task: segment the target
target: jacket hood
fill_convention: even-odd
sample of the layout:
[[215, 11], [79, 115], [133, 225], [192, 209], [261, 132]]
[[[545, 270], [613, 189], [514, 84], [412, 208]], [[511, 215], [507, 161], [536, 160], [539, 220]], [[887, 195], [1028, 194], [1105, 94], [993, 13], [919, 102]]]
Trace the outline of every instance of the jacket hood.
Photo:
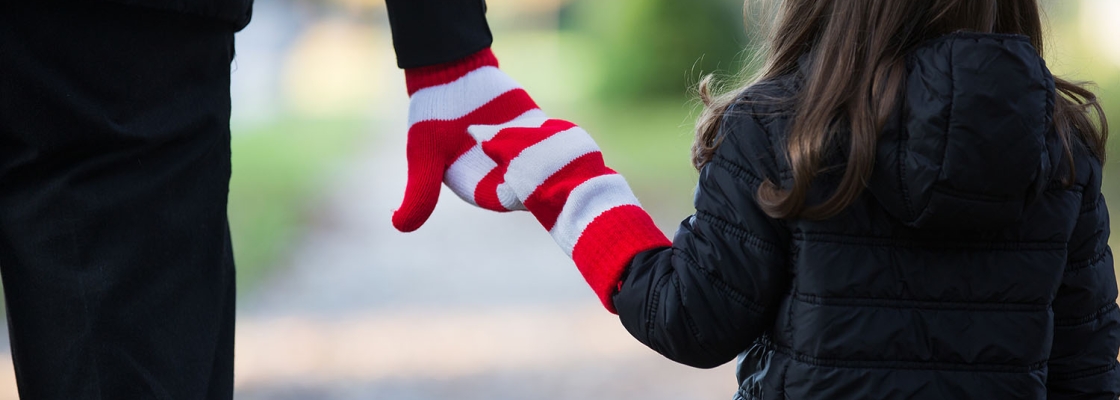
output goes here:
[[908, 226], [919, 228], [967, 230], [996, 228], [1017, 221], [1035, 196], [1048, 184], [1051, 163], [1046, 138], [1051, 131], [1055, 94], [1054, 79], [1026, 36], [964, 33], [956, 33], [927, 42], [910, 54], [903, 106], [880, 138], [874, 172], [869, 184], [870, 193], [892, 214]]

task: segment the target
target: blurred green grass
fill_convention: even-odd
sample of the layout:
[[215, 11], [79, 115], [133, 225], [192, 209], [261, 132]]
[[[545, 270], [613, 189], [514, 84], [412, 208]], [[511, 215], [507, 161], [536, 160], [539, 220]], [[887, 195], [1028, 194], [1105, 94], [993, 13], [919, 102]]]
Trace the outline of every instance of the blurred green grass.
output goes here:
[[323, 188], [327, 178], [354, 150], [369, 122], [361, 118], [313, 119], [288, 118], [263, 125], [236, 130], [231, 141], [233, 174], [231, 179], [228, 212], [238, 273], [237, 278], [239, 292], [251, 291], [254, 285], [279, 265], [304, 228], [310, 224], [316, 194]]
[[698, 176], [691, 164], [691, 152], [693, 116], [691, 103], [682, 99], [665, 99], [640, 103], [614, 104], [573, 111], [573, 119], [577, 121], [596, 139], [603, 151], [607, 164], [627, 178], [641, 202], [647, 208], [662, 227], [675, 229], [677, 223], [692, 212], [692, 195]]

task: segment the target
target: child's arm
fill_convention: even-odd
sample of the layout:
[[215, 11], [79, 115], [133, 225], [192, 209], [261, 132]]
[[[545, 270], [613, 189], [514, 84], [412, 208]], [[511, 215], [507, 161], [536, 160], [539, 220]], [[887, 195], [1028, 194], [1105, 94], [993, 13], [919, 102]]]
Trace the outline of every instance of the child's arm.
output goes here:
[[672, 248], [638, 254], [631, 263], [620, 290], [612, 299], [623, 324], [635, 338], [670, 359], [695, 367], [713, 367], [725, 363], [747, 348], [772, 325], [778, 303], [789, 286], [788, 263], [788, 232], [783, 223], [768, 216], [759, 208], [755, 200], [758, 187], [765, 176], [777, 182], [778, 172], [773, 160], [746, 153], [746, 149], [769, 148], [763, 131], [754, 119], [741, 114], [725, 120], [724, 132], [728, 132], [712, 160], [702, 169], [694, 200], [697, 213], [683, 222], [675, 235]]
[[1101, 192], [1101, 164], [1095, 159], [1088, 163], [1079, 163], [1077, 167], [1079, 172], [1088, 170], [1091, 177], [1083, 193], [1083, 204], [1081, 214], [1068, 247], [1068, 264], [1056, 298], [1052, 305], [1055, 327], [1047, 384], [1050, 399], [1116, 399], [1120, 394], [1120, 363], [1116, 360], [1120, 346], [1120, 310], [1117, 306], [1117, 287], [1112, 252], [1108, 245], [1110, 229], [1107, 208]]
[[[467, 130], [486, 156], [493, 160], [493, 170], [488, 174], [489, 189], [478, 185], [473, 192], [493, 194], [495, 188], [507, 188], [538, 220], [573, 261], [608, 310], [619, 313], [624, 324], [636, 338], [672, 360], [698, 367], [713, 367], [733, 359], [769, 327], [776, 303], [788, 285], [784, 226], [761, 212], [752, 201], [763, 173], [754, 166], [738, 165], [730, 160], [749, 159], [732, 153], [741, 149], [736, 137], [728, 137], [710, 166], [702, 172], [696, 200], [697, 214], [686, 222], [672, 243], [657, 229], [622, 177], [605, 166], [597, 145], [586, 132], [570, 122], [546, 118], [535, 106], [530, 114], [521, 108], [510, 114], [526, 113], [496, 122], [470, 124]], [[445, 87], [470, 86], [466, 79], [477, 72], [467, 73]], [[494, 106], [496, 102], [475, 102], [478, 111]], [[754, 124], [734, 129], [760, 129]], [[760, 132], [744, 132], [761, 138]], [[494, 71], [483, 65], [477, 70]]]

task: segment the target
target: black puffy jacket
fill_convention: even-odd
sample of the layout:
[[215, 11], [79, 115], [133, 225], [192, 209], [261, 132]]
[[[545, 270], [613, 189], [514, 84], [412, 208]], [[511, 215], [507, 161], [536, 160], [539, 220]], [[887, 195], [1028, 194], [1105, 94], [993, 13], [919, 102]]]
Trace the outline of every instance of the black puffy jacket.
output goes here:
[[[682, 224], [671, 248], [640, 253], [633, 261], [614, 300], [624, 326], [639, 340], [672, 360], [698, 367], [714, 367], [739, 356], [739, 399], [1116, 399], [1120, 394], [1120, 320], [1106, 206], [1100, 192], [1102, 164], [1080, 143], [1074, 143], [1075, 184], [1061, 182], [1070, 172], [1062, 143], [1050, 125], [1056, 93], [1052, 77], [1026, 37], [958, 33], [928, 42], [909, 55], [906, 93], [896, 118], [881, 135], [873, 175], [861, 197], [839, 216], [820, 221], [771, 219], [759, 209], [754, 196], [762, 179], [790, 184], [789, 162], [783, 157], [791, 110], [767, 99], [788, 98], [799, 89], [800, 73], [754, 85], [723, 119], [723, 141], [711, 162], [702, 170], [695, 200], [696, 213]], [[827, 174], [814, 183], [818, 198], [836, 184], [838, 176]]]

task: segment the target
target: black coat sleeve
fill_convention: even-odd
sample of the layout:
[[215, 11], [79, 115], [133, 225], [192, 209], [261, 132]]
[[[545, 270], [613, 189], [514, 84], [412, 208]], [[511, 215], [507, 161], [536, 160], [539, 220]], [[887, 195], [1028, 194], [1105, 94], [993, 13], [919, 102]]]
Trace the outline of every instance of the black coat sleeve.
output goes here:
[[759, 157], [753, 153], [767, 141], [761, 125], [753, 117], [741, 115], [725, 119], [723, 141], [712, 161], [702, 169], [695, 196], [696, 213], [681, 224], [671, 247], [641, 253], [632, 260], [620, 289], [613, 299], [623, 325], [638, 340], [671, 360], [695, 367], [706, 368], [715, 367], [733, 359], [772, 325], [777, 303], [789, 289], [790, 279], [787, 265], [789, 234], [785, 224], [766, 215], [757, 204], [755, 194], [763, 177], [778, 176], [771, 157]]
[[413, 68], [434, 65], [458, 60], [490, 46], [492, 42], [492, 36], [485, 17], [485, 0], [386, 0], [398, 66], [402, 68]]
[[1068, 246], [1068, 263], [1057, 296], [1052, 305], [1054, 316], [1054, 335], [1048, 374], [1049, 399], [1117, 399], [1120, 394], [1120, 364], [1117, 359], [1120, 342], [1120, 310], [1116, 304], [1118, 292], [1112, 252], [1108, 244], [1110, 230], [1108, 213], [1104, 197], [1100, 194], [1102, 168], [1099, 160], [1084, 154], [1076, 168], [1079, 173], [1085, 173], [1089, 178], [1083, 193], [1083, 206]]

